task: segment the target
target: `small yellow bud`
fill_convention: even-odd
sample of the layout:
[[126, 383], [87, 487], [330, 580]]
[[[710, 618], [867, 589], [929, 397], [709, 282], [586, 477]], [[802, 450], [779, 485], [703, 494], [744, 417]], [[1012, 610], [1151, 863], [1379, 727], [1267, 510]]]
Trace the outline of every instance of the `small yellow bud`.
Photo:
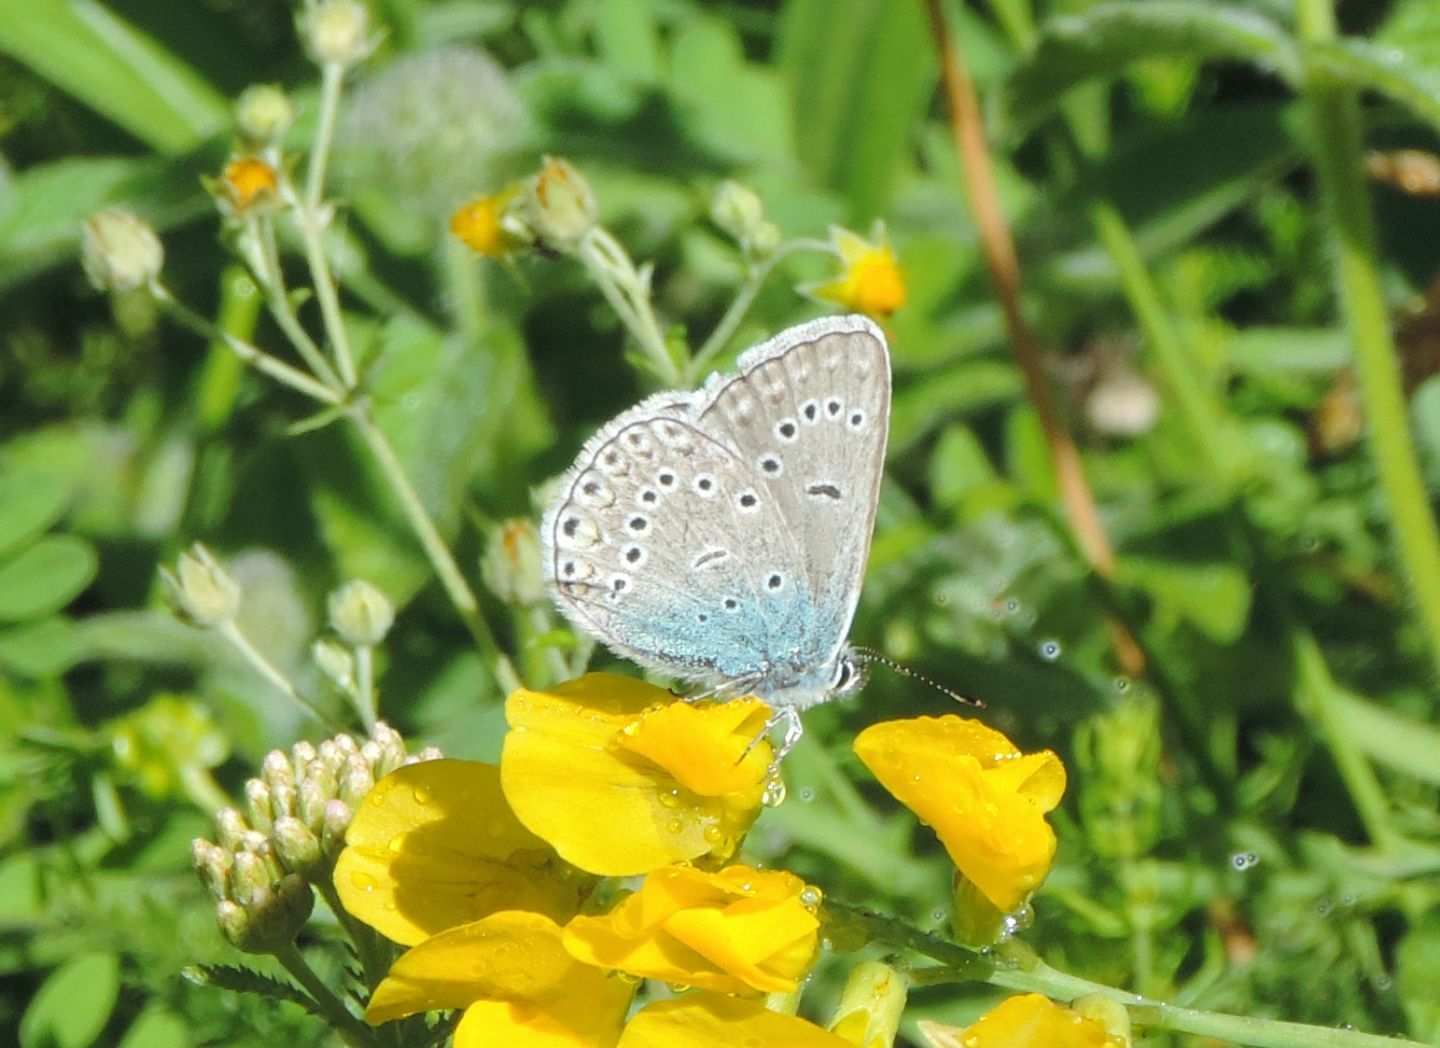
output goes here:
[[234, 158], [224, 167], [218, 187], [223, 195], [224, 203], [232, 214], [237, 215], [277, 204], [279, 181], [276, 171], [269, 163], [255, 156], [246, 155]]
[[330, 594], [328, 607], [331, 626], [344, 642], [356, 647], [369, 647], [381, 643], [394, 622], [394, 608], [383, 593], [365, 580], [354, 580], [343, 585]]
[[492, 258], [503, 257], [529, 245], [535, 238], [524, 228], [523, 219], [516, 211], [520, 190], [518, 186], [512, 186], [498, 193], [475, 198], [452, 213], [449, 226], [451, 233], [478, 254]]
[[376, 42], [370, 32], [370, 14], [368, 8], [357, 0], [309, 0], [299, 19], [300, 33], [312, 58], [321, 65], [335, 64], [344, 67], [350, 67], [364, 60], [374, 49]]
[[81, 249], [83, 267], [90, 281], [100, 290], [125, 292], [149, 285], [158, 277], [164, 258], [163, 248], [152, 227], [129, 210], [117, 207], [104, 209], [92, 215], [83, 226]]
[[276, 144], [282, 140], [294, 122], [294, 109], [286, 94], [278, 86], [257, 84], [246, 88], [238, 98], [235, 108], [237, 123], [243, 135], [250, 141], [258, 145]]

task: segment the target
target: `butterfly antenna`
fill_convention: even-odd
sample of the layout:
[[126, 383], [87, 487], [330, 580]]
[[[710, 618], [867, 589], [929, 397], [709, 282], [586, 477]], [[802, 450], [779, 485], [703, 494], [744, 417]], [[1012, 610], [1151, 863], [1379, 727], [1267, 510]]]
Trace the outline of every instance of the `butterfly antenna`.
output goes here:
[[880, 663], [900, 675], [917, 680], [963, 704], [978, 708], [983, 708], [987, 705], [981, 700], [962, 695], [919, 672], [894, 660], [879, 652], [868, 648], [852, 646], [851, 651], [866, 663]]

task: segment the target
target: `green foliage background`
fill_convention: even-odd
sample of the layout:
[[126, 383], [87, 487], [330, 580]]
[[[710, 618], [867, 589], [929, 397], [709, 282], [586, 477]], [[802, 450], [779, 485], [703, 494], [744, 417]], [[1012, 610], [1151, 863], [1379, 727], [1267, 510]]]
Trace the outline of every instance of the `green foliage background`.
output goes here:
[[[1330, 258], [1335, 223], [1318, 198], [1304, 97], [1318, 82], [1363, 91], [1366, 148], [1434, 150], [1440, 143], [1440, 16], [1427, 0], [1340, 4], [1341, 39], [1301, 45], [1289, 4], [993, 0], [950, 8], [984, 102], [1006, 211], [1019, 239], [1026, 301], [1121, 561], [1113, 585], [1096, 582], [1068, 538], [1037, 415], [1025, 399], [964, 201], [922, 4], [890, 0], [443, 0], [377, 2], [385, 42], [350, 86], [336, 156], [345, 300], [380, 420], [473, 579], [496, 521], [536, 514], [545, 485], [600, 423], [650, 390], [613, 315], [576, 265], [532, 254], [511, 271], [466, 257], [442, 232], [451, 208], [563, 153], [593, 181], [605, 220], [638, 259], [654, 259], [660, 315], [698, 343], [722, 314], [741, 272], [733, 248], [706, 217], [710, 191], [725, 176], [754, 186], [787, 238], [885, 219], [909, 280], [910, 302], [890, 320], [896, 381], [891, 456], [856, 638], [989, 705], [984, 717], [1027, 747], [1056, 747], [1072, 773], [1058, 821], [1061, 851], [1026, 937], [1053, 966], [1195, 1007], [1358, 1027], [1440, 1044], [1440, 762], [1435, 651], [1401, 569], [1373, 458], [1341, 423], [1360, 412]], [[329, 589], [356, 575], [374, 581], [403, 609], [382, 662], [382, 714], [409, 736], [461, 757], [497, 757], [504, 695], [466, 637], [362, 447], [338, 428], [287, 435], [307, 407], [161, 318], [145, 298], [106, 299], [88, 290], [76, 260], [78, 224], [102, 203], [126, 202], [163, 230], [170, 286], [221, 326], [279, 352], [282, 342], [226, 248], [202, 176], [217, 173], [233, 145], [229, 100], [250, 82], [282, 83], [302, 110], [294, 141], [307, 142], [317, 87], [286, 2], [0, 0], [0, 923], [0, 1026], [31, 1047], [321, 1044], [325, 1028], [296, 1008], [186, 982], [187, 965], [233, 962], [188, 859], [220, 790], [233, 794], [264, 752], [316, 729], [237, 660], [167, 614], [155, 572], [197, 537], [228, 558], [245, 587], [245, 629], [276, 664], [318, 694], [322, 680], [307, 659]], [[944, 698], [911, 680], [877, 674], [859, 702], [816, 709], [788, 766], [791, 800], [761, 818], [749, 853], [813, 877], [833, 896], [942, 927], [950, 867], [929, 836], [883, 798], [848, 754], [854, 731], [880, 718], [947, 712]], [[1433, 507], [1440, 480], [1440, 357], [1434, 316], [1440, 198], [1374, 186], [1379, 272], [1399, 343], [1413, 433]], [[1130, 438], [1087, 422], [1087, 397], [1117, 367], [1159, 389], [1155, 426]], [[791, 289], [825, 267], [797, 258], [768, 283], [728, 354], [817, 310]], [[554, 624], [487, 594], [485, 613], [528, 673], [543, 675]], [[966, 1022], [997, 995], [981, 986], [917, 991], [907, 1016]], [[1142, 681], [1117, 676], [1105, 616], [1128, 622], [1152, 660]], [[806, 1007], [821, 1015], [840, 967], [824, 969]], [[322, 920], [308, 951], [338, 973]]]

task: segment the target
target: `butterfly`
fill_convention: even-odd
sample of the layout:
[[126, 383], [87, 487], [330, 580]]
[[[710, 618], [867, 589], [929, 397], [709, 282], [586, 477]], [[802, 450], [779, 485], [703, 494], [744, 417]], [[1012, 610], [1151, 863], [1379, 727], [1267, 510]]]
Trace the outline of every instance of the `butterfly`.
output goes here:
[[695, 392], [665, 392], [651, 396], [607, 423], [584, 445], [541, 525], [544, 573], [560, 611], [577, 627], [639, 664], [724, 697], [755, 694], [773, 709], [771, 724], [787, 724], [777, 762], [801, 736], [799, 711], [832, 698], [854, 694], [863, 682], [865, 658], [847, 642], [869, 553], [887, 439], [892, 392], [886, 337], [869, 318], [855, 315], [822, 318], [790, 328], [740, 355], [737, 373], [713, 375]]

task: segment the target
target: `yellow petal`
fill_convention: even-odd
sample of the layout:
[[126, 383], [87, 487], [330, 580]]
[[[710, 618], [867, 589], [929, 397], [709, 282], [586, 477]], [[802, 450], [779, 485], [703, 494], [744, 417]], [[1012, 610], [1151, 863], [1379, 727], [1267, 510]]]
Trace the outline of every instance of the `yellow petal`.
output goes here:
[[974, 721], [950, 716], [881, 723], [863, 731], [854, 744], [855, 752], [892, 794], [934, 829], [958, 869], [1002, 912], [1012, 911], [1042, 881], [1053, 859], [1056, 837], [1043, 816], [1059, 801], [1065, 782], [1064, 766], [1051, 751], [1023, 756], [1004, 735]]
[[652, 1004], [637, 1014], [625, 1028], [617, 1048], [719, 1048], [723, 1046], [751, 1046], [755, 1048], [852, 1048], [847, 1041], [801, 1018], [769, 1011], [758, 1003], [707, 992], [699, 992], [676, 999]]
[[510, 727], [501, 761], [502, 786], [519, 819], [576, 867], [605, 876], [635, 875], [704, 856], [728, 858], [759, 811], [771, 749], [763, 741], [737, 766], [739, 755], [762, 729], [764, 705], [753, 699], [700, 707], [678, 703], [669, 692], [630, 678], [593, 673], [545, 692], [521, 690], [513, 693], [505, 706]]
[[763, 871], [736, 866], [714, 874], [690, 867], [674, 867], [651, 874], [637, 891], [604, 916], [574, 918], [565, 929], [565, 947], [576, 958], [597, 966], [620, 969], [632, 974], [729, 993], [792, 992], [810, 965], [817, 946], [818, 921], [804, 903], [811, 893], [800, 879], [783, 871]]
[[499, 769], [479, 762], [435, 760], [402, 767], [379, 781], [355, 815], [333, 877], [344, 908], [395, 941], [410, 946], [437, 932], [466, 923], [501, 909], [528, 909], [563, 921], [576, 913], [586, 878], [565, 866], [546, 843], [523, 826], [511, 810], [500, 788]]
[[[925, 1031], [933, 1045], [952, 1043], [970, 1048], [1103, 1048], [1112, 1043], [1104, 1026], [1036, 993], [1007, 998], [964, 1031], [941, 1027]], [[943, 1035], [954, 1033], [953, 1043]]]
[[[560, 927], [542, 914], [503, 910], [478, 921], [434, 935], [400, 956], [372, 996], [365, 1018], [374, 1025], [423, 1011], [468, 1007], [482, 1001], [513, 1006], [504, 1012], [518, 1022], [542, 1030], [553, 1026], [573, 1032], [619, 1031], [634, 987], [573, 959], [562, 948]], [[496, 1014], [496, 1008], [486, 1007], [481, 1013]], [[605, 1043], [601, 1040], [572, 1043]]]

